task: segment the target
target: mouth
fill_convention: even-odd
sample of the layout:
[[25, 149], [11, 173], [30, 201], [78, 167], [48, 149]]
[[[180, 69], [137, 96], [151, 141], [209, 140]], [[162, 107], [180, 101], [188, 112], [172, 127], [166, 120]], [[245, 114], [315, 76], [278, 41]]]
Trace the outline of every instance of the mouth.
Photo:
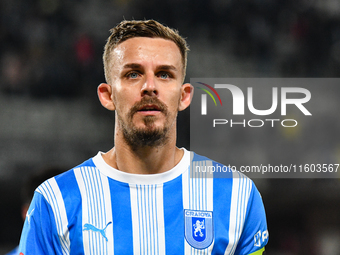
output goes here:
[[138, 109], [138, 112], [145, 115], [154, 115], [161, 112], [161, 108], [158, 106], [154, 104], [147, 104], [149, 105], [144, 105]]
[[145, 105], [141, 107], [140, 107], [138, 111], [143, 111], [141, 112], [146, 111], [161, 111], [160, 107], [156, 106], [158, 105], [153, 105], [153, 104], [151, 105]]

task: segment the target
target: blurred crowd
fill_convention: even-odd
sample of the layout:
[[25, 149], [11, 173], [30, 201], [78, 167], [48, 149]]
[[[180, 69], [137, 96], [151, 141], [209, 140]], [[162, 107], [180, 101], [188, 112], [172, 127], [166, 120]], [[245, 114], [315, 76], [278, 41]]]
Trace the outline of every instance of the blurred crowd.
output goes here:
[[8, 94], [19, 94], [30, 95], [36, 97], [47, 97], [54, 96], [69, 97], [76, 96], [91, 78], [96, 76], [95, 59], [98, 54], [96, 44], [89, 34], [83, 34], [81, 30], [77, 29], [75, 17], [71, 9], [61, 1], [55, 0], [40, 1], [38, 0], [25, 1], [17, 0], [11, 1], [1, 1], [0, 26], [0, 41], [1, 45], [0, 49], [1, 73], [1, 92]]
[[[108, 34], [108, 29], [123, 18], [147, 19], [154, 18], [172, 27], [178, 28], [182, 34], [192, 40], [199, 37], [206, 37], [213, 44], [220, 42], [240, 59], [249, 59], [254, 62], [258, 72], [264, 76], [319, 77], [337, 77], [340, 72], [340, 21], [335, 7], [332, 14], [328, 9], [317, 8], [317, 1], [273, 0], [254, 0], [172, 1], [150, 1], [146, 3], [140, 0], [95, 1], [87, 0], [3, 0], [0, 4], [0, 34], [1, 92], [9, 94], [22, 94], [40, 97], [58, 96], [65, 97], [79, 96], [91, 84], [103, 80], [101, 57], [103, 41]], [[111, 22], [111, 24], [101, 24], [101, 20]], [[97, 32], [104, 27], [105, 31]]]

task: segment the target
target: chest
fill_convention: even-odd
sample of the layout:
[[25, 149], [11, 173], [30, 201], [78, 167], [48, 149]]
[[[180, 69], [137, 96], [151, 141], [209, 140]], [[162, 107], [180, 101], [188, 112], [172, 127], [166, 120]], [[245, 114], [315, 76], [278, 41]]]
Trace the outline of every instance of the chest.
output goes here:
[[230, 243], [229, 232], [231, 191], [226, 187], [222, 190], [214, 190], [214, 184], [213, 179], [194, 179], [187, 176], [176, 179], [169, 183], [163, 184], [147, 185], [125, 184], [108, 180], [102, 180], [95, 185], [79, 181], [80, 183], [81, 204], [76, 212], [77, 215], [71, 223], [70, 233], [71, 247], [77, 249], [82, 246], [84, 254], [190, 254], [189, 251], [199, 251], [206, 250], [207, 254], [211, 254], [213, 247], [216, 251], [216, 240], [221, 247], [225, 247]]

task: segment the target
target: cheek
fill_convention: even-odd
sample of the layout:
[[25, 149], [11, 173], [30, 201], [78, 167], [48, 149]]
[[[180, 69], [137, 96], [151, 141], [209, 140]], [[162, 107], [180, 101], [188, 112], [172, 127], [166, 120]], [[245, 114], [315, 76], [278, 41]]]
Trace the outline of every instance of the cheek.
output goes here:
[[116, 111], [119, 113], [124, 113], [124, 107], [127, 103], [125, 97], [121, 96], [123, 95], [119, 93], [116, 92], [118, 91], [116, 91], [113, 96], [113, 101], [116, 107]]
[[177, 93], [175, 93], [172, 97], [168, 99], [169, 105], [168, 103], [169, 110], [174, 111], [178, 111], [179, 106], [181, 98], [181, 95]]
[[125, 115], [128, 114], [132, 107], [139, 101], [140, 101], [140, 98], [134, 96], [132, 92], [126, 91], [119, 91], [122, 93], [115, 93], [113, 99], [116, 107], [116, 111], [121, 115]]
[[173, 99], [174, 103], [178, 106], [178, 105], [181, 100], [182, 95], [180, 90], [176, 90], [174, 93]]

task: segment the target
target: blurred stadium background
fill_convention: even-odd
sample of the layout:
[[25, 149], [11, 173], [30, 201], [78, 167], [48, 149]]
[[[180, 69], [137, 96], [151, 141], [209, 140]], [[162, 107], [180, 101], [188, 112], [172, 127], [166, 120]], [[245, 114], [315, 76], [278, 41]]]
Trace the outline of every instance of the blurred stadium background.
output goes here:
[[[20, 191], [25, 179], [32, 173], [45, 167], [52, 166], [62, 167], [66, 170], [96, 154], [98, 150], [109, 150], [113, 143], [113, 115], [101, 107], [96, 96], [96, 87], [104, 78], [101, 57], [109, 29], [124, 19], [154, 19], [179, 30], [181, 35], [187, 38], [191, 51], [189, 55], [187, 81], [192, 77], [340, 77], [340, 1], [334, 0], [167, 0], [159, 1], [119, 0], [1, 0], [0, 5], [0, 198], [0, 255], [17, 245], [22, 227], [20, 212]], [[282, 255], [340, 255], [340, 183], [338, 179], [267, 179], [256, 180], [266, 207], [270, 237], [267, 254]], [[339, 115], [335, 110], [333, 121], [320, 126], [320, 133], [306, 135], [313, 136], [327, 133], [329, 127], [332, 132], [320, 148], [320, 153], [336, 155], [340, 158]], [[189, 109], [179, 115], [179, 146], [189, 147]], [[281, 153], [280, 158], [289, 157], [289, 145]], [[263, 142], [270, 148], [272, 140], [264, 138]], [[238, 142], [237, 132], [230, 143]]]

